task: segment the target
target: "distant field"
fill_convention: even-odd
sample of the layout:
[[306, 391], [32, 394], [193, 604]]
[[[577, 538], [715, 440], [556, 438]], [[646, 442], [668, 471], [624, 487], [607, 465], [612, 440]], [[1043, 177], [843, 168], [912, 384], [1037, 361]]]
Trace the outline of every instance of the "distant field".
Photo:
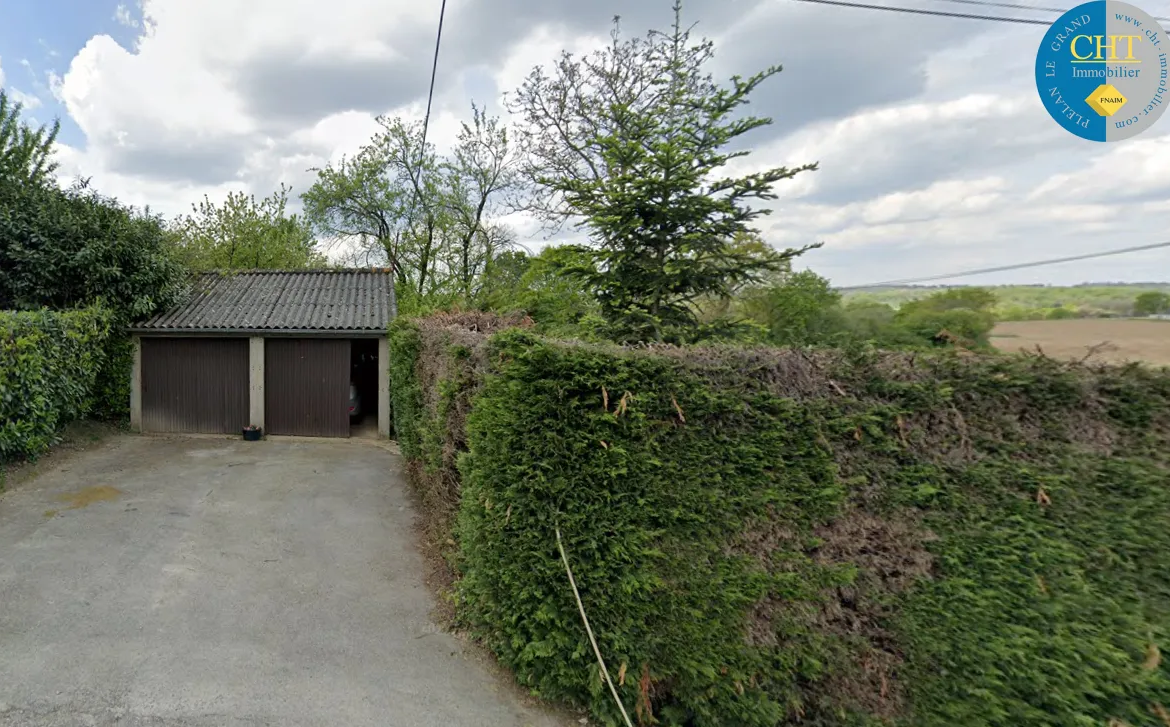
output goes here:
[[992, 334], [991, 343], [1001, 350], [1014, 352], [1023, 349], [1034, 351], [1037, 345], [1049, 356], [1061, 358], [1083, 358], [1092, 346], [1105, 342], [1109, 343], [1092, 360], [1116, 362], [1142, 361], [1157, 365], [1170, 365], [1170, 321], [1130, 319], [1074, 319], [1068, 320], [1003, 322], [998, 324]]

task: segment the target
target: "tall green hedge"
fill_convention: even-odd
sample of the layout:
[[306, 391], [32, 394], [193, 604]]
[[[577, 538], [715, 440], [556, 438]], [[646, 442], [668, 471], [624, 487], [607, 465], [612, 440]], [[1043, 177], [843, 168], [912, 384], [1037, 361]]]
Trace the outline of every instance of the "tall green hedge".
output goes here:
[[457, 467], [458, 454], [466, 449], [466, 417], [483, 378], [478, 373], [486, 366], [485, 334], [513, 326], [528, 324], [524, 319], [485, 313], [468, 312], [457, 314], [438, 314], [422, 319], [398, 318], [389, 329], [391, 387], [395, 437], [409, 465], [409, 477], [420, 498], [425, 514], [425, 532], [435, 549], [452, 561], [459, 555], [449, 542], [460, 498], [460, 479]]
[[60, 428], [71, 420], [86, 415], [94, 404], [96, 392], [95, 381], [105, 361], [106, 343], [110, 335], [110, 313], [100, 307], [73, 311], [55, 312], [46, 310], [22, 312], [0, 311], [0, 463], [39, 455], [52, 444]]
[[907, 725], [1167, 727], [1170, 691], [1170, 571], [1170, 370], [1073, 365], [1039, 357], [693, 349], [626, 350], [552, 341], [516, 331], [452, 343], [456, 325], [414, 327], [413, 346], [395, 352], [394, 387], [415, 392], [416, 409], [398, 409], [399, 439], [421, 444], [426, 427], [462, 425], [426, 401], [456, 401], [471, 389], [466, 435], [443, 434], [447, 443], [465, 441], [458, 465], [457, 570], [458, 611], [524, 684], [543, 696], [588, 706], [607, 725], [619, 720], [589, 645], [555, 540], [559, 528], [592, 626], [627, 710], [641, 722], [671, 725]]

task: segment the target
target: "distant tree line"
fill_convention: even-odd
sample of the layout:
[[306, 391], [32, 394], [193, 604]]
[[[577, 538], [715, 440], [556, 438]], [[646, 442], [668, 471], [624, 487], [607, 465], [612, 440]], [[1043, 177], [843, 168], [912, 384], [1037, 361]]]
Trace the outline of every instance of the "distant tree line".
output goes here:
[[[998, 298], [992, 310], [998, 320], [1013, 321], [1146, 316], [1164, 312], [1170, 299], [1170, 283], [1135, 283], [1064, 286], [1019, 285], [994, 286], [986, 288]], [[851, 302], [879, 302], [897, 307], [906, 302], [918, 299], [947, 288], [936, 286], [923, 286], [854, 291], [846, 292], [845, 299]]]

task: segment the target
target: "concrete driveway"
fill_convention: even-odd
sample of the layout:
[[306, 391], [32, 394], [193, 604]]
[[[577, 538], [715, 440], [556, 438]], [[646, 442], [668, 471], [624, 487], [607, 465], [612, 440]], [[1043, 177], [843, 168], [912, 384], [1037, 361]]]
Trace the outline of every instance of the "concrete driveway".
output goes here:
[[0, 496], [0, 725], [167, 727], [176, 726], [506, 726], [562, 724], [563, 720], [523, 706], [515, 688], [496, 676], [478, 651], [436, 628], [428, 616], [434, 604], [426, 588], [399, 457], [373, 443], [322, 440], [246, 442], [226, 439], [158, 438], [123, 435], [92, 450], [56, 458], [43, 473]]

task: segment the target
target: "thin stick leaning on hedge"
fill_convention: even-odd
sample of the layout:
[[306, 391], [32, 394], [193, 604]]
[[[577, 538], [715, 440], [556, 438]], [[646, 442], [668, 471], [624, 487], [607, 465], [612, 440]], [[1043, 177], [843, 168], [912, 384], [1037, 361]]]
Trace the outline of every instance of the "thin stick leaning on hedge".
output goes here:
[[612, 695], [628, 727], [634, 727], [617, 692], [603, 659], [598, 645], [590, 626], [564, 549], [560, 529], [556, 526], [557, 545], [563, 562], [588, 636], [602, 672]]

